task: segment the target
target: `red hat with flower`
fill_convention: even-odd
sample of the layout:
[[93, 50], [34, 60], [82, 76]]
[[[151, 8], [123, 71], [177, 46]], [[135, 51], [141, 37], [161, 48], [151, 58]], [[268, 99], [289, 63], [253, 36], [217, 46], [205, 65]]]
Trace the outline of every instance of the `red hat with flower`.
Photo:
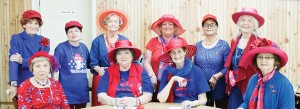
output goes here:
[[[22, 18], [30, 18], [28, 19], [36, 18], [40, 20], [42, 23], [42, 18], [40, 13], [34, 10], [29, 10], [25, 11], [22, 15]], [[42, 24], [41, 23], [41, 25], [42, 25]]]
[[287, 61], [288, 61], [288, 57], [286, 53], [282, 50], [279, 48], [277, 44], [271, 41], [266, 39], [267, 38], [262, 38], [264, 39], [258, 39], [253, 42], [250, 46], [251, 48], [249, 49], [251, 49], [246, 55], [244, 59], [249, 59], [249, 62], [252, 63], [253, 63], [253, 61], [256, 55], [260, 53], [271, 53], [278, 56], [280, 60], [280, 66], [281, 64], [280, 68], [281, 68], [286, 65]]
[[115, 57], [114, 56], [115, 51], [118, 49], [123, 48], [127, 48], [132, 49], [135, 53], [135, 57], [133, 57], [133, 60], [138, 60], [140, 57], [142, 53], [141, 50], [133, 46], [131, 42], [128, 40], [120, 40], [116, 42], [115, 47], [115, 48], [108, 53], [108, 56], [111, 61], [116, 61]]
[[48, 59], [51, 65], [52, 69], [52, 71], [58, 71], [58, 70], [60, 66], [60, 65], [55, 57], [50, 55], [50, 54], [44, 51], [40, 51], [34, 54], [34, 55], [29, 58], [28, 62], [28, 66], [30, 66], [30, 64], [34, 58], [35, 59], [37, 57], [44, 57]]
[[65, 25], [65, 29], [68, 29], [70, 27], [74, 27], [75, 26], [80, 28], [81, 29], [84, 27], [77, 21], [69, 21], [71, 22], [67, 22]]
[[232, 13], [232, 18], [235, 24], [237, 24], [239, 17], [243, 15], [248, 15], [253, 17], [257, 20], [259, 24], [258, 27], [261, 27], [264, 23], [264, 18], [260, 15], [258, 13], [256, 9], [247, 7], [243, 7], [245, 8], [242, 8], [241, 12], [237, 12], [233, 14]]
[[169, 21], [173, 23], [177, 26], [177, 29], [175, 35], [178, 36], [179, 36], [185, 32], [185, 31], [182, 27], [178, 20], [179, 19], [174, 18], [176, 17], [170, 14], [165, 14], [152, 24], [151, 29], [156, 33], [159, 35], [161, 34], [159, 27], [161, 24], [162, 23], [165, 21]]
[[98, 14], [96, 20], [97, 20], [97, 24], [100, 29], [106, 31], [106, 26], [105, 28], [104, 20], [108, 15], [113, 14], [114, 14], [120, 17], [123, 23], [120, 27], [119, 31], [122, 31], [126, 29], [128, 22], [127, 15], [120, 11], [112, 10], [106, 10], [108, 11], [104, 11]]
[[195, 45], [188, 45], [184, 39], [178, 38], [174, 39], [173, 39], [166, 45], [165, 49], [166, 47], [166, 50], [163, 55], [159, 56], [158, 59], [164, 62], [168, 62], [168, 63], [172, 62], [169, 54], [170, 51], [177, 48], [182, 48], [182, 47], [186, 48], [186, 53], [187, 51], [186, 57], [190, 58], [191, 60], [192, 58], [192, 56], [196, 53], [197, 49]]

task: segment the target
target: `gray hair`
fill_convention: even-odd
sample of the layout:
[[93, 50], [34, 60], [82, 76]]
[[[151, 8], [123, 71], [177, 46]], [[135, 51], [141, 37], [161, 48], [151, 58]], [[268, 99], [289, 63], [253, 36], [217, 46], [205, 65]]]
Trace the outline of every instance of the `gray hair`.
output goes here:
[[[252, 20], [254, 24], [254, 30], [252, 31], [252, 35], [253, 34], [257, 37], [261, 36], [260, 35], [259, 31], [258, 33], [258, 28], [259, 24], [257, 20], [258, 19], [256, 19], [252, 16], [248, 15], [252, 18], [251, 22]], [[234, 40], [235, 39], [243, 33], [239, 30], [241, 29], [239, 27], [236, 32], [233, 36]], [[240, 16], [238, 20], [237, 25], [240, 23], [241, 19], [242, 16]]]
[[32, 60], [30, 64], [29, 69], [32, 73], [33, 71], [33, 65], [38, 62], [47, 61], [49, 64], [50, 68], [50, 72], [48, 73], [52, 72], [52, 69], [51, 64], [49, 59], [45, 57], [37, 57], [33, 59]]
[[112, 13], [108, 15], [104, 18], [103, 23], [105, 25], [107, 25], [108, 19], [109, 21], [112, 16], [117, 16], [119, 20], [119, 26], [121, 27], [123, 24], [123, 22], [121, 18], [119, 17], [121, 16], [116, 15], [118, 14]]

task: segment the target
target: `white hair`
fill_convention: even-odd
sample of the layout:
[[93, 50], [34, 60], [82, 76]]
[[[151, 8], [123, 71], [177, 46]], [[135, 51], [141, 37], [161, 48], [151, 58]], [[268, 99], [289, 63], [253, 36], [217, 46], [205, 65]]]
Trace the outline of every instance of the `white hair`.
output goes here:
[[[259, 24], [257, 20], [258, 19], [253, 18], [255, 17], [248, 15], [246, 16], [250, 16], [252, 20], [251, 20], [254, 24], [254, 30], [252, 31], [252, 35], [253, 34], [257, 37], [261, 36], [260, 35], [259, 31], [258, 33], [258, 28]], [[239, 27], [236, 32], [233, 36], [234, 40], [235, 39], [243, 33], [239, 30], [241, 29]], [[238, 20], [237, 25], [240, 23], [242, 16], [240, 16]], [[245, 16], [244, 14], [243, 16]]]

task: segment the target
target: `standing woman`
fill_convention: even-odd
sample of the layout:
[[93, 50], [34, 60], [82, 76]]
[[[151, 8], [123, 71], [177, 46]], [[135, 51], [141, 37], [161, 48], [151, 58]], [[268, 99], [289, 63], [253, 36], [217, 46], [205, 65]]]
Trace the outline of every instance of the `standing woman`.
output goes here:
[[294, 91], [292, 85], [288, 79], [284, 75], [279, 72], [282, 67], [286, 65], [288, 58], [287, 54], [277, 46], [277, 44], [270, 42], [272, 41], [264, 39], [255, 41], [251, 47], [252, 50], [247, 53], [245, 58], [249, 63], [255, 65], [258, 70], [255, 75], [250, 78], [246, 91], [244, 95], [244, 103], [240, 104], [240, 108], [249, 109], [295, 109], [295, 102]]
[[193, 64], [191, 60], [190, 60], [195, 53], [197, 49], [194, 45], [189, 45], [182, 39], [173, 39], [166, 47], [166, 52], [158, 58], [164, 62], [172, 63], [172, 65], [168, 65], [163, 72], [158, 93], [157, 99], [161, 102], [170, 102], [181, 103], [184, 109], [189, 109], [196, 106], [201, 105], [205, 105], [207, 101], [206, 92], [210, 91], [208, 84], [203, 72], [200, 68]]
[[89, 60], [89, 53], [88, 49], [86, 45], [80, 42], [80, 40], [82, 36], [82, 30], [83, 26], [77, 21], [71, 21], [66, 23], [65, 27], [65, 31], [68, 38], [68, 41], [63, 42], [58, 45], [55, 49], [55, 51], [54, 56], [57, 57], [59, 64], [63, 67], [60, 67], [59, 72], [59, 81], [61, 84], [67, 97], [67, 99], [69, 103], [70, 108], [73, 109], [85, 108], [87, 103], [90, 101], [89, 98], [89, 89], [87, 75], [87, 71]]
[[[207, 104], [208, 106], [212, 106], [216, 105], [217, 108], [221, 108], [225, 109], [227, 108], [227, 104], [228, 98], [225, 92], [226, 88], [226, 85], [224, 76], [227, 70], [224, 66], [224, 64], [226, 60], [230, 50], [228, 43], [224, 40], [218, 39], [217, 35], [218, 25], [217, 19], [214, 15], [208, 14], [203, 17], [202, 22], [202, 27], [205, 38], [205, 40], [200, 41], [196, 43], [197, 51], [194, 58], [194, 64], [203, 70], [204, 73], [207, 80], [211, 87], [211, 91], [207, 93], [208, 97], [208, 101]], [[215, 102], [216, 104], [213, 103]]]
[[49, 39], [46, 38], [36, 34], [39, 30], [43, 23], [42, 18], [39, 12], [32, 10], [28, 10], [23, 13], [21, 20], [20, 18], [20, 22], [24, 31], [18, 34], [16, 34], [12, 35], [12, 37], [10, 41], [9, 60], [9, 81], [10, 89], [7, 90], [7, 94], [13, 99], [13, 102], [16, 109], [18, 107], [16, 94], [17, 92], [17, 87], [24, 81], [29, 78], [33, 76], [32, 72], [29, 69], [28, 63], [28, 59], [38, 51], [42, 51], [49, 52], [50, 48], [50, 44]]
[[104, 70], [111, 65], [115, 63], [114, 62], [108, 58], [108, 52], [115, 48], [115, 43], [119, 40], [129, 40], [124, 36], [118, 34], [119, 31], [123, 31], [127, 25], [127, 20], [126, 16], [122, 13], [117, 11], [107, 11], [100, 13], [97, 18], [97, 21], [99, 25], [100, 29], [104, 30], [105, 32], [94, 39], [92, 43], [90, 54], [91, 64], [90, 62], [91, 70], [90, 68], [92, 75], [93, 73], [92, 92], [92, 106], [97, 106], [101, 104], [98, 102], [97, 91], [96, 91], [99, 84], [99, 79], [100, 81], [101, 76], [103, 76], [105, 72]]
[[[184, 39], [177, 36], [179, 36], [185, 32], [178, 20], [174, 16], [169, 14], [165, 14], [152, 24], [151, 28], [154, 32], [158, 34], [158, 36], [151, 39], [146, 46], [144, 67], [147, 71], [148, 72], [155, 89], [158, 89], [159, 85], [159, 82], [161, 78], [162, 72], [166, 65], [168, 65], [161, 61], [159, 61], [158, 57], [164, 53], [165, 49], [165, 47], [168, 43], [170, 41], [177, 38]], [[157, 90], [154, 94], [152, 101], [157, 101]]]
[[228, 109], [236, 109], [243, 101], [242, 96], [244, 95], [248, 82], [252, 75], [254, 75], [256, 71], [256, 68], [255, 68], [244, 60], [245, 56], [250, 49], [250, 44], [257, 39], [260, 39], [258, 35], [257, 29], [263, 25], [264, 23], [264, 18], [258, 14], [257, 10], [253, 8], [244, 7], [241, 11], [242, 12], [237, 12], [232, 15], [232, 19], [237, 25], [239, 29], [239, 30], [232, 40], [231, 43], [231, 49], [227, 59], [224, 66], [227, 67], [227, 70], [225, 78], [226, 78], [226, 93], [229, 93]]

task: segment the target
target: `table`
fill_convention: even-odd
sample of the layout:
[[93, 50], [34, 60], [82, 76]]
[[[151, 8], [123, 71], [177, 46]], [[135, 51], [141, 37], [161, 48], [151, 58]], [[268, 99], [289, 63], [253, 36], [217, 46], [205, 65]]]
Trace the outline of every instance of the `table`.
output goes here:
[[[144, 109], [170, 109], [168, 108], [172, 109], [169, 107], [176, 107], [176, 109], [177, 109], [178, 106], [178, 109], [181, 107], [181, 104], [175, 103], [164, 103], [154, 102], [150, 102], [148, 103], [143, 105], [144, 107]], [[89, 107], [85, 109], [114, 109], [114, 107], [112, 106], [107, 105], [103, 105], [101, 106]], [[198, 106], [194, 109], [218, 109], [214, 107], [202, 106]]]

